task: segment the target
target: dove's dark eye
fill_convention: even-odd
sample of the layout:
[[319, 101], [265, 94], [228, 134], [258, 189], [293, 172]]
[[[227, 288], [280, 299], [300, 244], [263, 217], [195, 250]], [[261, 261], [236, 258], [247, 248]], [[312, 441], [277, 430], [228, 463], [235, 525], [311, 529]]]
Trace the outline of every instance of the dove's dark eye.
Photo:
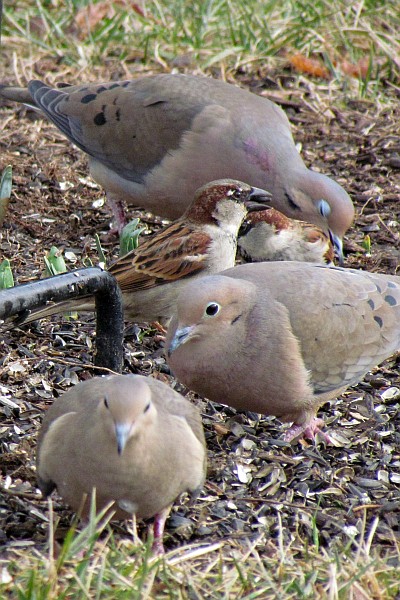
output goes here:
[[205, 309], [205, 315], [208, 316], [214, 316], [218, 314], [221, 308], [221, 307], [218, 303], [214, 302], [209, 302], [211, 303], [208, 303]]
[[318, 206], [317, 204], [320, 213], [323, 217], [327, 218], [330, 216], [331, 212], [331, 208], [328, 202], [322, 199], [318, 202]]

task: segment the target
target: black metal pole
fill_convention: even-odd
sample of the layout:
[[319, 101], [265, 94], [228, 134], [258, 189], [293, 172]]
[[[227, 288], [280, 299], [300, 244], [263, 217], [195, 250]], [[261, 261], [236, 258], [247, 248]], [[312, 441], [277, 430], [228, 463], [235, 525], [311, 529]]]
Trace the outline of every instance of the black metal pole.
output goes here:
[[96, 314], [96, 345], [95, 364], [98, 366], [105, 366], [121, 374], [123, 361], [123, 342], [124, 316], [121, 291], [114, 277], [103, 270], [102, 274], [109, 276], [102, 279], [104, 286], [99, 289], [95, 296]]
[[55, 302], [79, 297], [87, 295], [94, 295], [96, 308], [96, 345], [95, 364], [120, 373], [122, 371], [123, 351], [123, 309], [121, 292], [114, 277], [109, 273], [97, 267], [92, 267], [77, 270], [0, 291], [0, 319], [4, 320], [17, 314], [24, 313], [36, 308], [45, 306], [49, 302]]

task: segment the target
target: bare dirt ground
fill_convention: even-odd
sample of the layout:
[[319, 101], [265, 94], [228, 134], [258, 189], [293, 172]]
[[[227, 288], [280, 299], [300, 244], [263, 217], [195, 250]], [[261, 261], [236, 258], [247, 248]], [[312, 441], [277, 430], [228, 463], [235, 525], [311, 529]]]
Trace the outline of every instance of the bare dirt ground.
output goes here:
[[[202, 408], [209, 452], [209, 468], [206, 489], [194, 507], [178, 503], [167, 526], [166, 548], [171, 548], [193, 540], [213, 541], [228, 538], [234, 545], [259, 536], [265, 541], [265, 553], [276, 551], [278, 532], [301, 553], [305, 546], [313, 544], [316, 524], [321, 545], [340, 546], [361, 532], [375, 530], [372, 543], [379, 552], [392, 552], [400, 537], [400, 390], [399, 357], [394, 357], [333, 404], [320, 410], [331, 431], [337, 435], [337, 446], [313, 445], [304, 441], [290, 446], [281, 440], [282, 428], [278, 420], [245, 414], [200, 399], [177, 384], [177, 389], [187, 395]], [[384, 104], [377, 100], [348, 101], [343, 93], [323, 88], [289, 73], [235, 73], [236, 82], [280, 101], [288, 113], [307, 165], [332, 176], [348, 190], [357, 208], [356, 221], [346, 240], [347, 266], [395, 274], [400, 263], [400, 107], [394, 91], [389, 91]], [[0, 237], [1, 259], [10, 258], [17, 285], [43, 276], [43, 255], [53, 245], [76, 254], [76, 263], [66, 261], [71, 269], [98, 262], [93, 236], [98, 231], [108, 256], [118, 253], [117, 241], [107, 241], [111, 213], [108, 207], [93, 208], [93, 201], [103, 197], [103, 192], [88, 179], [86, 158], [51, 125], [24, 108], [5, 104], [0, 105], [0, 168], [13, 165], [13, 196]], [[48, 507], [35, 486], [35, 437], [43, 413], [51, 402], [72, 384], [100, 373], [93, 365], [94, 326], [92, 317], [83, 315], [77, 323], [58, 316], [35, 327], [5, 331], [0, 342], [0, 543], [4, 556], [15, 557], [30, 547], [43, 548], [46, 540]], [[173, 383], [165, 363], [157, 332], [140, 325], [127, 327], [124, 372], [140, 372]], [[59, 538], [71, 521], [71, 512], [56, 498], [54, 507], [59, 518]], [[58, 67], [49, 60], [37, 63], [37, 76], [52, 82]], [[92, 72], [95, 80], [126, 78], [126, 72], [115, 69]], [[371, 256], [367, 256], [360, 247], [366, 233], [371, 237]], [[144, 220], [151, 226], [160, 221], [142, 213]], [[125, 525], [114, 527], [118, 535], [126, 535]], [[75, 83], [72, 71], [67, 81]]]

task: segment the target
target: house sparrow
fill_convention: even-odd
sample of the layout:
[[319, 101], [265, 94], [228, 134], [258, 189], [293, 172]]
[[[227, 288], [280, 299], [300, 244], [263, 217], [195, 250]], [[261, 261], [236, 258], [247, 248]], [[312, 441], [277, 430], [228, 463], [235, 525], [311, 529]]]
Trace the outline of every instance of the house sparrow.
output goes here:
[[[190, 278], [218, 272], [234, 265], [235, 260], [238, 230], [248, 211], [263, 208], [270, 199], [270, 193], [234, 180], [219, 180], [206, 184], [196, 192], [194, 201], [182, 218], [165, 227], [142, 241], [138, 248], [121, 257], [111, 264], [108, 270], [116, 279], [122, 291], [125, 317], [134, 322], [168, 321], [175, 305], [177, 295]], [[61, 312], [95, 310], [93, 297], [81, 297], [50, 305], [33, 311], [28, 315], [24, 315], [17, 321], [19, 325]]]
[[238, 244], [238, 255], [246, 262], [282, 261], [284, 260], [306, 262], [312, 262], [322, 264], [331, 264], [334, 259], [334, 247], [329, 234], [312, 224], [290, 219], [274, 208], [248, 214], [239, 231]]

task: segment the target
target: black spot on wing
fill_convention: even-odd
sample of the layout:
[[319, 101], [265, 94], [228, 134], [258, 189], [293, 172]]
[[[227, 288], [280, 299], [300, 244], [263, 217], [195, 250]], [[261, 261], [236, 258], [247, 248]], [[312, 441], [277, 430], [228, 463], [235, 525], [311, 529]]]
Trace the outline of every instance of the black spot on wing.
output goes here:
[[95, 124], [96, 125], [101, 126], [105, 124], [107, 122], [106, 119], [104, 112], [99, 112], [101, 113], [96, 114], [93, 120]]
[[384, 298], [385, 302], [389, 304], [390, 306], [394, 306], [397, 305], [397, 301], [396, 300], [393, 296], [388, 294]]
[[87, 104], [96, 99], [97, 95], [95, 94], [87, 94], [81, 98], [81, 103], [86, 104]]
[[383, 322], [382, 318], [381, 318], [377, 316], [375, 316], [374, 319], [376, 323], [377, 323], [380, 328], [384, 327], [383, 326]]

